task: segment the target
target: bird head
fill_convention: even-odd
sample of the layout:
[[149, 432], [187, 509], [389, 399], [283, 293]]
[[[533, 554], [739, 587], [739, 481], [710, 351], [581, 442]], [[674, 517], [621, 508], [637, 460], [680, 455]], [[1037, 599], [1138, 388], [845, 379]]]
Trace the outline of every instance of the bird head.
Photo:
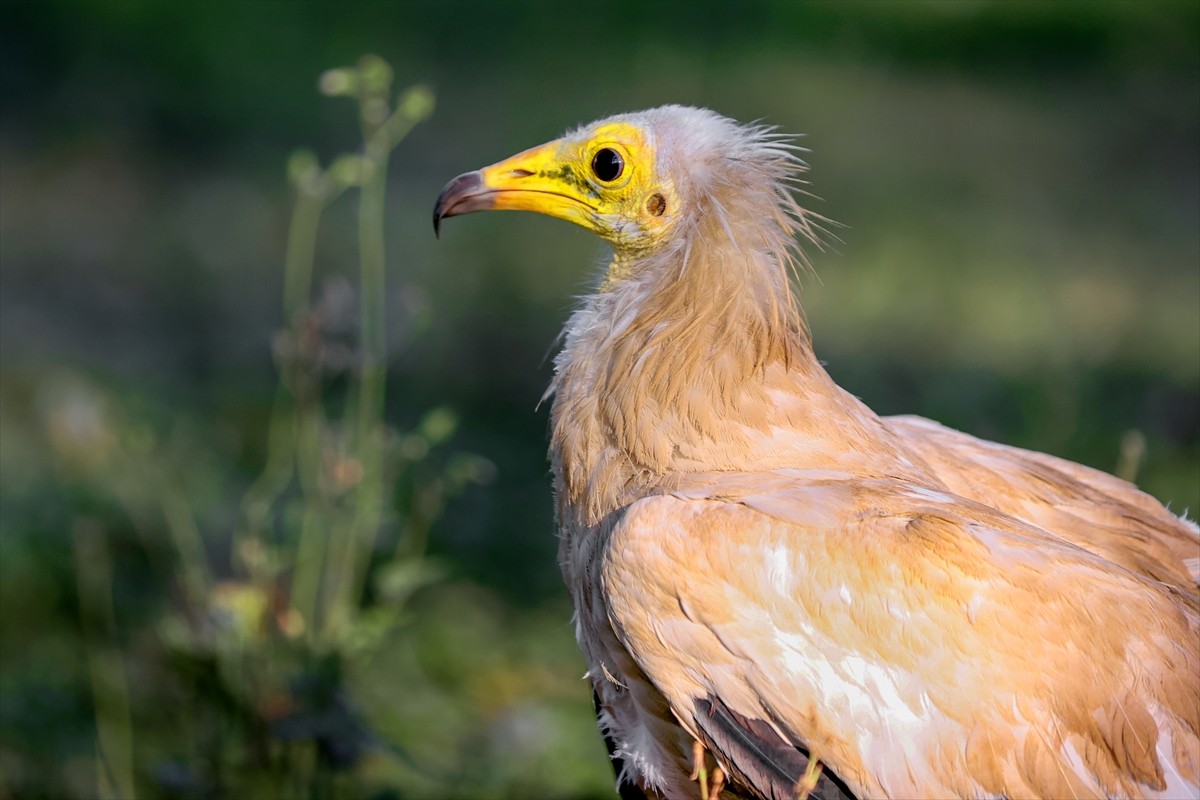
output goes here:
[[794, 155], [795, 148], [765, 126], [739, 124], [706, 109], [677, 106], [662, 107], [603, 119], [487, 167], [458, 176], [446, 185], [436, 203], [433, 218], [436, 233], [443, 218], [483, 210], [526, 210], [564, 219], [586, 228], [611, 243], [620, 255], [641, 255], [684, 246], [705, 219], [712, 220], [732, 237], [735, 231], [781, 234], [789, 242], [796, 227], [804, 227], [804, 217], [786, 185], [804, 166]]

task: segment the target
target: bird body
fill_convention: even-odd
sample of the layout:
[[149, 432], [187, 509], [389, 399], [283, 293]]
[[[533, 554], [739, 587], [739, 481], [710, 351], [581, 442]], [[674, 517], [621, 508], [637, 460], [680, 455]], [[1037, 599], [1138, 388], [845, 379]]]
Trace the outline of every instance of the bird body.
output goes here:
[[490, 208], [532, 209], [580, 223], [614, 243], [614, 257], [598, 288], [570, 318], [552, 384], [551, 446], [563, 575], [575, 603], [577, 635], [597, 698], [599, 722], [621, 767], [617, 785], [635, 786], [650, 797], [695, 798], [693, 742], [699, 742], [726, 777], [729, 795], [789, 799], [813, 759], [827, 769], [812, 797], [1195, 797], [1200, 790], [1200, 531], [1124, 481], [1064, 460], [983, 441], [916, 417], [881, 418], [834, 383], [816, 358], [790, 285], [798, 232], [815, 241], [816, 218], [796, 205], [790, 186], [801, 166], [788, 145], [766, 128], [740, 125], [706, 110], [670, 106], [598, 122], [447, 185], [434, 218]]

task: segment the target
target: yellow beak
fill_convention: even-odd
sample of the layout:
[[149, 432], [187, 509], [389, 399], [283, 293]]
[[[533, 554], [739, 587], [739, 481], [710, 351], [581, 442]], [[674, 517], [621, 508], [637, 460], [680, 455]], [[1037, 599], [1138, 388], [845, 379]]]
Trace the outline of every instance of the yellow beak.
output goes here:
[[556, 140], [523, 152], [491, 166], [456, 177], [447, 184], [438, 197], [433, 214], [433, 226], [437, 236], [442, 219], [472, 212], [492, 210], [519, 210], [532, 211], [567, 220], [595, 231], [598, 211], [599, 194], [586, 177], [561, 155], [562, 140]]

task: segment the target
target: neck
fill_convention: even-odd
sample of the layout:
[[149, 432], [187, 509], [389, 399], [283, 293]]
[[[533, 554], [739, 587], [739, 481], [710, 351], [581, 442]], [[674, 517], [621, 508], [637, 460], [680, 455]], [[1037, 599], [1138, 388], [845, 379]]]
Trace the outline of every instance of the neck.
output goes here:
[[748, 241], [735, 239], [727, 222], [710, 217], [710, 231], [701, 226], [689, 240], [706, 244], [643, 255], [615, 255], [602, 285], [569, 320], [563, 351], [556, 360], [551, 455], [558, 485], [560, 510], [579, 509], [588, 525], [692, 463], [748, 469], [761, 457], [750, 439], [775, 424], [771, 392], [780, 385], [824, 390], [829, 381], [815, 358], [790, 284], [790, 237], [773, 241], [752, 224], [740, 228], [754, 232]]

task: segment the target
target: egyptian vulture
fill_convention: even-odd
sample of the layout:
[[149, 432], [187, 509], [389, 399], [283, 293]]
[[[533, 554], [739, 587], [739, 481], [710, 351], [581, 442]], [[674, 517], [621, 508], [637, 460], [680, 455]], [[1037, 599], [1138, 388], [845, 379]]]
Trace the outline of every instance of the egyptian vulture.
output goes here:
[[578, 223], [611, 243], [613, 254], [594, 291], [570, 317], [552, 383], [551, 448], [562, 566], [603, 732], [625, 797], [1092, 798], [1198, 797], [1200, 779], [1200, 531], [1127, 482], [1059, 458], [980, 440], [916, 416], [880, 417], [833, 382], [816, 357], [790, 282], [800, 237], [816, 242], [818, 219], [797, 204], [792, 189], [804, 167], [785, 138], [760, 125], [742, 125], [705, 109], [668, 106], [602, 120], [450, 182], [437, 200], [433, 221], [478, 210], [530, 210]]

